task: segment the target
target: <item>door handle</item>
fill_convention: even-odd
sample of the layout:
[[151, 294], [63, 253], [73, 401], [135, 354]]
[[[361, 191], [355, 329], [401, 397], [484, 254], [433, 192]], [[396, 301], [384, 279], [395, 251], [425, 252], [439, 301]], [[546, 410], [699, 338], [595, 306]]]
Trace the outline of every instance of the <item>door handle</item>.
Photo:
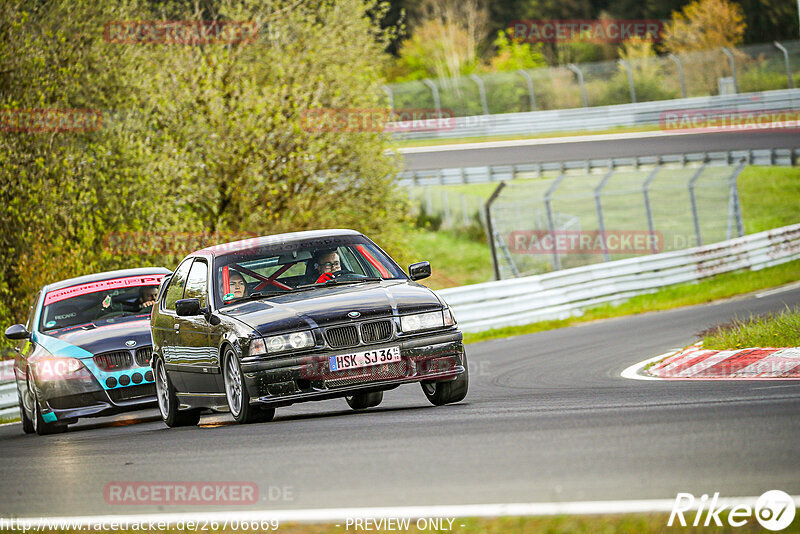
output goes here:
[[174, 327], [174, 329], [176, 332], [180, 330], [180, 324], [175, 324]]

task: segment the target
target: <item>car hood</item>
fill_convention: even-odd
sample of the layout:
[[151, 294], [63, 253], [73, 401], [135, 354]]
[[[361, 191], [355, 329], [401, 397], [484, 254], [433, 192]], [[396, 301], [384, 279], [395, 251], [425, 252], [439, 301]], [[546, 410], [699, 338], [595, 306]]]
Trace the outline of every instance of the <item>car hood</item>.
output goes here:
[[[115, 350], [124, 350], [135, 349], [152, 344], [149, 319], [139, 316], [133, 317], [116, 318], [112, 321], [103, 321], [86, 325], [71, 327], [49, 332], [42, 337], [59, 341], [47, 343], [56, 356], [60, 348], [77, 347], [92, 354]], [[136, 343], [132, 345], [126, 343], [131, 341]]]
[[224, 309], [224, 313], [245, 323], [263, 335], [299, 329], [322, 327], [354, 320], [348, 314], [355, 311], [361, 314], [356, 319], [360, 321], [395, 315], [429, 311], [441, 309], [442, 303], [433, 291], [419, 284], [408, 282], [384, 281], [338, 286], [322, 287], [300, 292], [283, 294], [245, 303]]

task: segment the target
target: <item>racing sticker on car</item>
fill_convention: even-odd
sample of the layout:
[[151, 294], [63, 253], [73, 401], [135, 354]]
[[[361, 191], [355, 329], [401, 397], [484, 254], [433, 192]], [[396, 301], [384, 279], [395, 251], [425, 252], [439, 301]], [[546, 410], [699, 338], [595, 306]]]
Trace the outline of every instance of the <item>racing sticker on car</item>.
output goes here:
[[153, 275], [147, 275], [106, 280], [79, 285], [48, 292], [44, 301], [44, 306], [76, 296], [107, 290], [153, 285], [159, 285], [165, 274], [155, 274]]

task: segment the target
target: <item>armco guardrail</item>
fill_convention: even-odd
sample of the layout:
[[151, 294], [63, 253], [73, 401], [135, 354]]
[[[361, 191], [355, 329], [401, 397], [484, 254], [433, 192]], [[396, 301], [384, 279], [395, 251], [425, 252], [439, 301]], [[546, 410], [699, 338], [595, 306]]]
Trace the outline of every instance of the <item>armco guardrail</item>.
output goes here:
[[793, 166], [800, 162], [800, 149], [786, 148], [740, 150], [648, 156], [610, 158], [503, 165], [407, 170], [400, 173], [397, 178], [397, 184], [404, 187], [443, 185], [457, 185], [475, 183], [510, 181], [520, 178], [543, 178], [547, 173], [600, 172], [623, 168], [651, 167], [656, 165], [675, 166], [683, 166], [705, 164], [712, 165], [734, 165], [740, 163], [751, 165], [778, 166]]
[[761, 92], [667, 100], [605, 106], [463, 117], [456, 117], [454, 128], [404, 132], [394, 136], [399, 139], [412, 140], [525, 135], [554, 132], [587, 131], [623, 127], [660, 125], [663, 113], [673, 111], [689, 112], [693, 110], [722, 111], [740, 113], [744, 112], [785, 111], [800, 109], [800, 88]]
[[5, 361], [0, 361], [0, 417], [13, 417], [18, 415], [18, 402], [16, 390], [16, 385], [13, 379], [13, 360], [7, 360]]
[[741, 269], [756, 270], [800, 258], [800, 224], [794, 225], [690, 249], [579, 267], [535, 276], [492, 282], [441, 290], [437, 292], [452, 308], [461, 328], [465, 331], [474, 332], [494, 328], [525, 324], [541, 320], [558, 319], [580, 314], [582, 309], [603, 303], [619, 301], [675, 284], [700, 280], [710, 276]]

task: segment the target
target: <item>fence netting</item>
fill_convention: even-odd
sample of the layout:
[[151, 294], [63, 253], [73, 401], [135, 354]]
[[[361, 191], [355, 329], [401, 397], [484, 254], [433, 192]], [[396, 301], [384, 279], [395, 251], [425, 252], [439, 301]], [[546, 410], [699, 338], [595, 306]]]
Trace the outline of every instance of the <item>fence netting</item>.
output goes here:
[[743, 231], [735, 180], [742, 167], [699, 165], [695, 167], [672, 168], [663, 166], [645, 169], [616, 169], [599, 173], [560, 174], [553, 177], [513, 181], [505, 185], [491, 205], [490, 212], [496, 266], [501, 279], [542, 273], [567, 268], [714, 243], [742, 235]]
[[435, 108], [437, 104], [457, 116], [469, 116], [608, 105], [664, 100], [686, 97], [708, 96], [782, 89], [788, 88], [790, 77], [794, 87], [800, 87], [800, 41], [782, 43], [786, 53], [773, 44], [747, 45], [726, 51], [719, 49], [675, 55], [633, 59], [626, 63], [611, 61], [517, 71], [479, 74], [450, 79], [431, 80], [428, 84], [419, 81], [391, 84], [385, 87], [391, 93], [394, 109], [413, 108]]

